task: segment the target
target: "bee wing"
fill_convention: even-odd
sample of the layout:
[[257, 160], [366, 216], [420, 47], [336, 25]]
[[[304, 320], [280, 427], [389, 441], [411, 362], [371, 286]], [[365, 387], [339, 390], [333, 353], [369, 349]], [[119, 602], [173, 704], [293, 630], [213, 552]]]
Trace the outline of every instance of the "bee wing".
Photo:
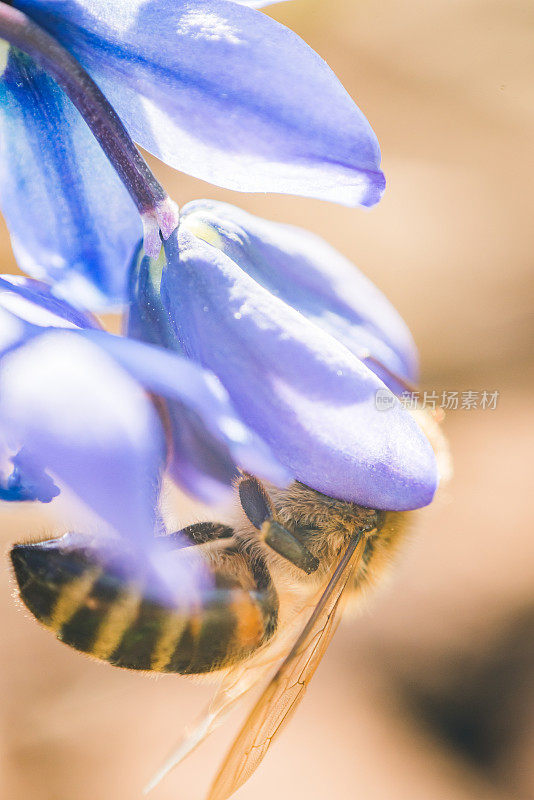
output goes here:
[[237, 667], [229, 672], [193, 728], [185, 733], [161, 766], [142, 791], [145, 795], [152, 791], [170, 771], [174, 769], [203, 743], [215, 729], [219, 727], [237, 704], [253, 686], [255, 682], [247, 681], [242, 669]]
[[229, 670], [208, 705], [191, 730], [186, 731], [165, 761], [142, 790], [145, 795], [151, 792], [171, 770], [173, 770], [198, 748], [225, 720], [234, 709], [257, 684], [265, 675], [266, 665], [262, 664], [259, 668], [250, 668], [245, 665], [239, 665]]
[[[268, 650], [253, 661], [252, 665], [248, 662], [234, 666], [227, 672], [208, 705], [193, 727], [184, 734], [160, 767], [143, 789], [145, 795], [152, 791], [170, 771], [174, 769], [191, 754], [220, 726], [239, 703], [264, 679], [274, 662], [281, 662], [281, 652], [276, 650], [274, 655]], [[309, 611], [310, 605], [299, 612], [291, 627], [298, 626], [305, 611]]]
[[234, 742], [211, 787], [208, 800], [225, 800], [246, 782], [260, 764], [272, 743], [292, 716], [303, 697], [307, 687], [333, 635], [341, 617], [340, 604], [344, 590], [357, 567], [365, 546], [366, 536], [361, 534], [354, 537], [342, 557], [307, 623], [289, 653], [260, 697]]

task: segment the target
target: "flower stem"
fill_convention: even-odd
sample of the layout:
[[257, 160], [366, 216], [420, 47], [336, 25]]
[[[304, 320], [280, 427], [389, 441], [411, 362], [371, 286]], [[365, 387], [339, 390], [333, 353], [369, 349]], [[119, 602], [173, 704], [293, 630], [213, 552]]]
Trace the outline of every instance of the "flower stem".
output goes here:
[[81, 114], [130, 194], [142, 216], [146, 251], [148, 255], [157, 256], [161, 246], [160, 235], [166, 240], [178, 224], [179, 214], [177, 205], [169, 197], [152, 172], [133, 142], [116, 112], [90, 76], [73, 56], [48, 33], [24, 13], [0, 0], [0, 37], [27, 54], [57, 82]]

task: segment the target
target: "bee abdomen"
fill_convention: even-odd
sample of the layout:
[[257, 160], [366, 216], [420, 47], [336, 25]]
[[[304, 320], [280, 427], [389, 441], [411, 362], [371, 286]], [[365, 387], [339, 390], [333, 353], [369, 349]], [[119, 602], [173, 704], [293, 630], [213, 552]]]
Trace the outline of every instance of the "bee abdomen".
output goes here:
[[84, 550], [65, 550], [51, 542], [16, 546], [11, 555], [22, 599], [31, 612], [63, 642], [81, 651], [120, 667], [138, 670], [191, 674], [209, 672], [244, 658], [270, 638], [276, 625], [278, 601], [268, 573], [261, 565], [251, 568], [255, 589], [247, 589], [234, 577], [228, 577], [221, 568], [213, 571], [213, 585], [206, 587], [192, 587], [189, 595], [176, 605], [163, 604], [151, 598], [146, 578], [120, 576], [108, 565], [99, 563]]
[[187, 674], [193, 674], [209, 672], [245, 657], [262, 644], [267, 638], [272, 609], [265, 609], [260, 599], [241, 589], [234, 587], [212, 591], [195, 609], [163, 609], [148, 601], [142, 602], [136, 619], [125, 632], [116, 650], [108, 660], [115, 665], [128, 668]]

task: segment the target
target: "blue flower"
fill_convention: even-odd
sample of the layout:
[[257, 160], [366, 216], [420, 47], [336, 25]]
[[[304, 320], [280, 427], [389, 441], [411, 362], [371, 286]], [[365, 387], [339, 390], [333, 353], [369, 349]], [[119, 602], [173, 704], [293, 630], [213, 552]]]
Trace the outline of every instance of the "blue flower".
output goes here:
[[183, 224], [190, 232], [219, 248], [265, 288], [338, 339], [359, 358], [365, 361], [394, 392], [404, 387], [395, 376], [408, 383], [415, 383], [418, 379], [418, 354], [411, 333], [397, 311], [378, 289], [354, 265], [320, 237], [300, 228], [285, 224], [277, 224], [255, 216], [228, 204], [203, 200], [189, 203], [183, 210]]
[[51, 0], [16, 0], [14, 5], [31, 16], [72, 52], [94, 77], [136, 141], [174, 167], [208, 181], [240, 191], [283, 191], [355, 204], [372, 204], [378, 200], [384, 186], [378, 142], [368, 123], [324, 61], [294, 33], [265, 15], [230, 0]]
[[86, 307], [102, 308], [110, 302], [117, 303], [124, 298], [127, 265], [142, 234], [141, 220], [132, 200], [81, 116], [54, 81], [28, 57], [11, 47], [0, 85], [0, 137], [2, 144], [0, 159], [1, 208], [9, 228], [14, 252], [20, 268], [29, 275], [54, 282], [56, 294]]
[[[433, 451], [422, 430], [384, 382], [399, 392], [399, 383], [417, 378], [416, 352], [410, 335], [397, 313], [377, 289], [322, 240], [296, 228], [267, 222], [225, 204], [198, 201], [184, 208], [178, 230], [164, 244], [164, 255], [157, 261], [146, 258], [140, 264], [133, 294], [130, 334], [164, 344], [217, 374], [242, 418], [263, 439], [295, 478], [323, 493], [374, 508], [405, 510], [429, 504], [437, 487], [437, 468]], [[377, 392], [388, 409], [377, 409]]]
[[[45, 29], [81, 62], [104, 92], [135, 141], [176, 168], [213, 183], [240, 191], [269, 191], [300, 194], [350, 204], [371, 205], [379, 200], [384, 187], [378, 142], [367, 121], [323, 60], [290, 30], [249, 6], [262, 4], [214, 0], [15, 0], [12, 5]], [[4, 145], [0, 162], [3, 210], [12, 234], [16, 255], [24, 272], [56, 282], [56, 294], [93, 307], [123, 298], [125, 268], [140, 234], [139, 220], [126, 191], [112, 171], [74, 107], [42, 69], [15, 48], [4, 49], [0, 125]]]
[[[4, 276], [0, 280], [0, 456], [4, 468], [11, 457], [14, 469], [0, 484], [1, 499], [49, 501], [57, 492], [55, 484], [64, 485], [124, 536], [139, 543], [154, 535], [161, 474], [172, 451], [179, 444], [182, 485], [205, 500], [217, 500], [229, 493], [239, 465], [278, 483], [287, 482], [288, 476], [263, 442], [242, 423], [217, 378], [190, 361], [155, 347], [106, 333], [92, 319], [54, 297], [46, 285], [27, 279], [10, 279]], [[170, 438], [155, 407], [166, 407], [181, 438], [178, 443]], [[153, 404], [148, 393], [159, 399]]]

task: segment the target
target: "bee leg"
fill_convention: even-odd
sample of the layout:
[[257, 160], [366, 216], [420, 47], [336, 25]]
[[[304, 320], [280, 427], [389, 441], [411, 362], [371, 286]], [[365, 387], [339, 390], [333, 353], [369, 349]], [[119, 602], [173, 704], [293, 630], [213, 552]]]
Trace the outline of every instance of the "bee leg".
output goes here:
[[167, 536], [167, 540], [181, 547], [196, 546], [223, 539], [229, 539], [233, 537], [234, 533], [234, 529], [221, 523], [209, 522], [203, 522], [190, 525], [178, 531], [172, 533]]
[[264, 542], [277, 553], [308, 574], [317, 570], [319, 566], [319, 561], [300, 540], [297, 535], [284, 527], [275, 518], [275, 512], [267, 492], [259, 480], [251, 476], [246, 476], [239, 483], [238, 487], [241, 504], [244, 512], [252, 524], [262, 533]]

